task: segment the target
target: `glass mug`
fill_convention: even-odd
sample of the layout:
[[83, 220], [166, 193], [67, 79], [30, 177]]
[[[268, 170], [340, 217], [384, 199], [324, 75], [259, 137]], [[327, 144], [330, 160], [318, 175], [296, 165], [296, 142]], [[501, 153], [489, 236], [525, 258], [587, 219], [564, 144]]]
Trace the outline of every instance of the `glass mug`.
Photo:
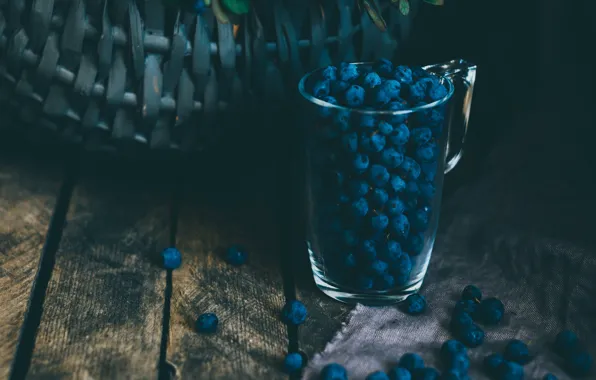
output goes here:
[[[401, 301], [421, 287], [429, 263], [438, 225], [444, 174], [451, 170], [461, 158], [468, 121], [477, 66], [461, 60], [422, 67], [443, 84], [448, 91], [443, 98], [428, 104], [398, 111], [355, 109], [328, 103], [311, 95], [307, 89], [322, 69], [306, 74], [299, 83], [299, 91], [303, 99], [300, 117], [301, 131], [304, 143], [306, 226], [308, 252], [315, 283], [328, 296], [343, 302], [382, 305]], [[357, 149], [366, 143], [370, 150]]]

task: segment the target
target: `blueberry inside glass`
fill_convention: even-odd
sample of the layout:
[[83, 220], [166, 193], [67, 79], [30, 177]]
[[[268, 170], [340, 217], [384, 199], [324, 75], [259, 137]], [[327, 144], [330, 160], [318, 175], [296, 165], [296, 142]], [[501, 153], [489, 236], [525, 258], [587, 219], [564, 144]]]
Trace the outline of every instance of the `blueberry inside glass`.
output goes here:
[[345, 63], [316, 70], [303, 77], [299, 85], [305, 108], [301, 113], [305, 142], [307, 225], [307, 240], [312, 267], [317, 286], [328, 295], [340, 301], [379, 304], [399, 302], [420, 288], [429, 262], [437, 228], [446, 151], [446, 111], [454, 89], [451, 81], [418, 68], [405, 66], [388, 67], [388, 61], [383, 59], [382, 63]]

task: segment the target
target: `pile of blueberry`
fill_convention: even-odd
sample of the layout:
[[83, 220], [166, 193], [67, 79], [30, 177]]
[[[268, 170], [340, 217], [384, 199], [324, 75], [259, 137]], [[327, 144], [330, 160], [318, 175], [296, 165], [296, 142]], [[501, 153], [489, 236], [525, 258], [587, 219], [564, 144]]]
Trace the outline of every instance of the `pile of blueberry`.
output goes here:
[[504, 313], [504, 304], [498, 299], [493, 297], [482, 299], [482, 294], [479, 288], [473, 285], [467, 285], [462, 292], [461, 300], [456, 303], [451, 317], [450, 328], [453, 335], [468, 347], [478, 347], [484, 342], [484, 331], [476, 323], [481, 323], [485, 325], [496, 325], [502, 320]]
[[337, 67], [330, 66], [314, 74], [306, 85], [314, 96], [330, 105], [344, 106], [339, 108], [317, 105], [317, 120], [313, 122], [309, 134], [309, 155], [313, 197], [315, 234], [329, 278], [337, 284], [361, 291], [386, 290], [407, 285], [414, 273], [420, 272], [426, 260], [430, 238], [428, 230], [436, 200], [434, 194], [442, 149], [443, 125], [445, 114], [444, 104], [404, 114], [380, 113], [376, 111], [395, 111], [406, 110], [442, 100], [447, 94], [447, 90], [439, 78], [422, 69], [403, 66], [394, 67], [387, 59], [371, 65], [344, 63]]

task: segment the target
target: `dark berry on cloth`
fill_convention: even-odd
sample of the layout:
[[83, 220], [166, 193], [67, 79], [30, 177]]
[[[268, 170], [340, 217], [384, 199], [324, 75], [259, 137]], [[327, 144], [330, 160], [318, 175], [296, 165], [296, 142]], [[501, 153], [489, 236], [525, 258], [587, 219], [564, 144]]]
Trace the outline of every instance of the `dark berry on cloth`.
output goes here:
[[504, 357], [498, 353], [494, 353], [487, 356], [483, 359], [483, 367], [485, 371], [489, 377], [494, 377], [498, 374], [498, 370], [503, 362], [505, 361]]
[[356, 172], [360, 173], [365, 171], [369, 167], [370, 161], [368, 156], [363, 154], [356, 154], [356, 155], [353, 160], [353, 166], [356, 171]]
[[523, 342], [519, 340], [511, 340], [506, 346], [504, 352], [504, 356], [506, 360], [515, 362], [522, 365], [526, 364], [531, 361], [532, 358], [530, 354], [528, 346]]
[[387, 192], [383, 189], [379, 188], [375, 188], [372, 193], [371, 198], [371, 203], [372, 203], [374, 207], [382, 207], [388, 202], [389, 198], [389, 196]]
[[360, 275], [357, 280], [357, 285], [359, 289], [365, 290], [369, 290], [373, 288], [374, 284], [374, 279], [371, 277], [363, 275]]
[[400, 168], [404, 174], [408, 176], [410, 178], [415, 180], [419, 177], [421, 173], [421, 169], [419, 164], [413, 159], [409, 157], [405, 157], [404, 160], [400, 166]]
[[400, 82], [405, 84], [409, 84], [412, 83], [413, 79], [412, 70], [407, 66], [397, 66], [393, 74], [394, 79], [398, 80]]
[[408, 219], [405, 215], [401, 214], [392, 218], [390, 222], [391, 231], [395, 234], [401, 238], [405, 239], [408, 235], [410, 230], [410, 224]]
[[440, 352], [442, 357], [443, 361], [447, 362], [451, 360], [456, 354], [467, 354], [467, 350], [465, 346], [460, 342], [456, 340], [451, 339], [446, 341], [442, 344]]
[[554, 375], [549, 373], [544, 376], [542, 380], [558, 380], [558, 378]]
[[407, 239], [406, 245], [408, 253], [413, 256], [419, 255], [422, 251], [424, 247], [424, 238], [423, 234], [419, 233], [420, 234], [410, 234]]
[[499, 366], [497, 370], [497, 375], [499, 380], [524, 380], [524, 368], [519, 364], [514, 362], [510, 362], [505, 360]]
[[389, 139], [391, 143], [395, 146], [401, 146], [407, 143], [410, 137], [410, 131], [406, 125], [404, 124], [399, 124], [398, 126], [394, 126], [394, 130]]
[[315, 97], [319, 98], [323, 98], [329, 95], [330, 93], [330, 84], [329, 80], [323, 80], [314, 84], [312, 91], [312, 93]]
[[374, 215], [371, 219], [371, 225], [374, 230], [376, 230], [381, 231], [386, 229], [389, 223], [389, 219], [386, 215], [382, 214], [377, 214], [379, 215]]
[[371, 165], [371, 167], [369, 175], [371, 183], [375, 186], [382, 187], [386, 185], [390, 181], [390, 176], [389, 172], [386, 167], [378, 164]]
[[381, 77], [375, 72], [370, 72], [365, 75], [363, 80], [363, 84], [365, 88], [369, 88], [371, 89], [381, 85], [382, 81]]
[[562, 357], [566, 357], [570, 354], [576, 351], [576, 349], [579, 345], [579, 340], [576, 334], [569, 330], [563, 330], [557, 334], [554, 344], [554, 351]]
[[467, 285], [463, 290], [461, 296], [462, 300], [468, 300], [472, 301], [479, 302], [482, 300], [482, 293], [479, 288], [474, 285]]
[[586, 376], [590, 374], [593, 362], [593, 359], [587, 351], [581, 350], [572, 353], [565, 358], [565, 367], [568, 373], [573, 376], [580, 377]]
[[307, 314], [307, 310], [304, 304], [297, 300], [293, 300], [286, 303], [282, 310], [282, 321], [289, 325], [298, 325], [302, 324], [306, 320]]
[[344, 96], [346, 103], [349, 107], [360, 107], [364, 103], [365, 95], [365, 89], [357, 85], [353, 85], [345, 91]]
[[369, 191], [370, 187], [368, 183], [366, 181], [362, 180], [352, 180], [354, 181], [350, 181], [348, 185], [348, 189], [350, 196], [357, 199], [365, 196]]
[[322, 70], [321, 71], [321, 78], [325, 80], [334, 81], [337, 79], [337, 67], [333, 66], [328, 66]]
[[495, 325], [499, 323], [502, 319], [504, 314], [504, 306], [502, 302], [496, 298], [493, 297], [482, 300], [477, 309], [479, 318], [484, 324], [489, 325]]
[[389, 376], [383, 372], [381, 371], [377, 371], [368, 375], [365, 380], [389, 380]]
[[404, 159], [404, 155], [392, 148], [388, 148], [383, 151], [381, 155], [381, 160], [384, 165], [391, 169], [394, 169], [400, 166]]
[[358, 78], [359, 74], [358, 67], [357, 65], [349, 63], [342, 63], [341, 65], [340, 63], [339, 74], [339, 79], [342, 81], [346, 81], [348, 82]]
[[443, 380], [469, 380], [469, 378], [467, 374], [459, 372], [459, 371], [452, 369], [451, 369], [442, 374], [440, 379]]
[[200, 333], [214, 333], [217, 331], [218, 323], [218, 317], [213, 313], [204, 313], [199, 316], [195, 324], [196, 331]]
[[424, 144], [428, 142], [432, 139], [432, 132], [430, 128], [425, 127], [421, 127], [419, 128], [414, 128], [411, 132], [411, 136], [412, 140], [416, 145], [420, 145]]
[[429, 367], [425, 367], [427, 368], [421, 368], [414, 370], [413, 375], [413, 379], [416, 380], [437, 380], [440, 378], [440, 374], [436, 369]]
[[229, 264], [237, 266], [243, 265], [246, 262], [248, 254], [246, 250], [242, 246], [235, 245], [227, 249], [226, 256], [226, 260]]
[[408, 369], [401, 367], [398, 366], [393, 368], [389, 371], [389, 379], [392, 380], [410, 380], [412, 379], [411, 374], [408, 370]]
[[295, 353], [291, 353], [287, 354], [284, 360], [284, 368], [286, 372], [291, 373], [299, 371], [302, 368], [303, 364], [303, 359], [301, 354], [299, 353], [293, 352]]
[[161, 253], [163, 265], [164, 269], [169, 269], [171, 270], [179, 268], [181, 265], [181, 254], [179, 250], [175, 248], [171, 247], [166, 249]]
[[466, 353], [457, 353], [445, 362], [446, 366], [450, 369], [454, 369], [461, 373], [466, 373], [469, 369], [470, 365], [470, 361]]
[[397, 176], [393, 176], [390, 182], [392, 190], [397, 193], [404, 191], [406, 187], [406, 183], [401, 177]]
[[342, 136], [342, 144], [345, 150], [349, 152], [354, 153], [358, 150], [358, 137], [356, 133], [355, 132], [351, 132], [346, 134]]
[[480, 346], [484, 341], [484, 331], [478, 326], [474, 324], [462, 328], [456, 333], [457, 337], [462, 343], [468, 347], [474, 348]]
[[322, 380], [348, 380], [348, 375], [346, 369], [341, 365], [336, 363], [332, 363], [325, 366], [321, 371], [319, 379]]
[[460, 331], [469, 327], [474, 324], [473, 318], [470, 314], [463, 311], [455, 310], [454, 311], [451, 318], [450, 326], [454, 334], [456, 334]]
[[[405, 210], [405, 205], [403, 201], [402, 201], [398, 198], [393, 198], [388, 201], [385, 209], [388, 215], [393, 216], [403, 213]], [[393, 185], [394, 182], [392, 178], [391, 184]], [[404, 185], [405, 187], [405, 183], [404, 181]]]
[[425, 298], [421, 295], [416, 293], [409, 296], [403, 301], [402, 305], [402, 310], [408, 314], [413, 315], [419, 315], [423, 313], [426, 309], [427, 305]]
[[360, 198], [352, 203], [351, 206], [352, 211], [355, 216], [359, 217], [363, 217], [368, 213], [369, 209], [366, 199], [362, 198]]
[[424, 362], [422, 358], [418, 354], [414, 353], [405, 353], [399, 360], [398, 366], [407, 369], [411, 374], [417, 369], [424, 368]]
[[387, 76], [391, 75], [393, 70], [393, 66], [392, 62], [386, 59], [382, 58], [377, 61], [373, 66], [373, 68], [383, 76]]
[[476, 312], [477, 308], [477, 304], [474, 301], [470, 300], [463, 300], [457, 302], [454, 308], [454, 312], [464, 312], [469, 314], [472, 315]]

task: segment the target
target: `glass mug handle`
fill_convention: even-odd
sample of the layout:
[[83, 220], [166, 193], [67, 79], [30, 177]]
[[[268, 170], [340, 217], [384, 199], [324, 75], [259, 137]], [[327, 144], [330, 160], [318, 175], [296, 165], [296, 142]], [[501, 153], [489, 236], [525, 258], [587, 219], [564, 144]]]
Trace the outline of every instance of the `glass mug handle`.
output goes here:
[[476, 65], [461, 59], [457, 59], [452, 61], [424, 66], [423, 69], [434, 73], [440, 76], [448, 77], [454, 83], [454, 91], [452, 100], [449, 105], [447, 131], [447, 147], [445, 173], [447, 173], [454, 168], [462, 157], [464, 144], [467, 131], [477, 67]]

